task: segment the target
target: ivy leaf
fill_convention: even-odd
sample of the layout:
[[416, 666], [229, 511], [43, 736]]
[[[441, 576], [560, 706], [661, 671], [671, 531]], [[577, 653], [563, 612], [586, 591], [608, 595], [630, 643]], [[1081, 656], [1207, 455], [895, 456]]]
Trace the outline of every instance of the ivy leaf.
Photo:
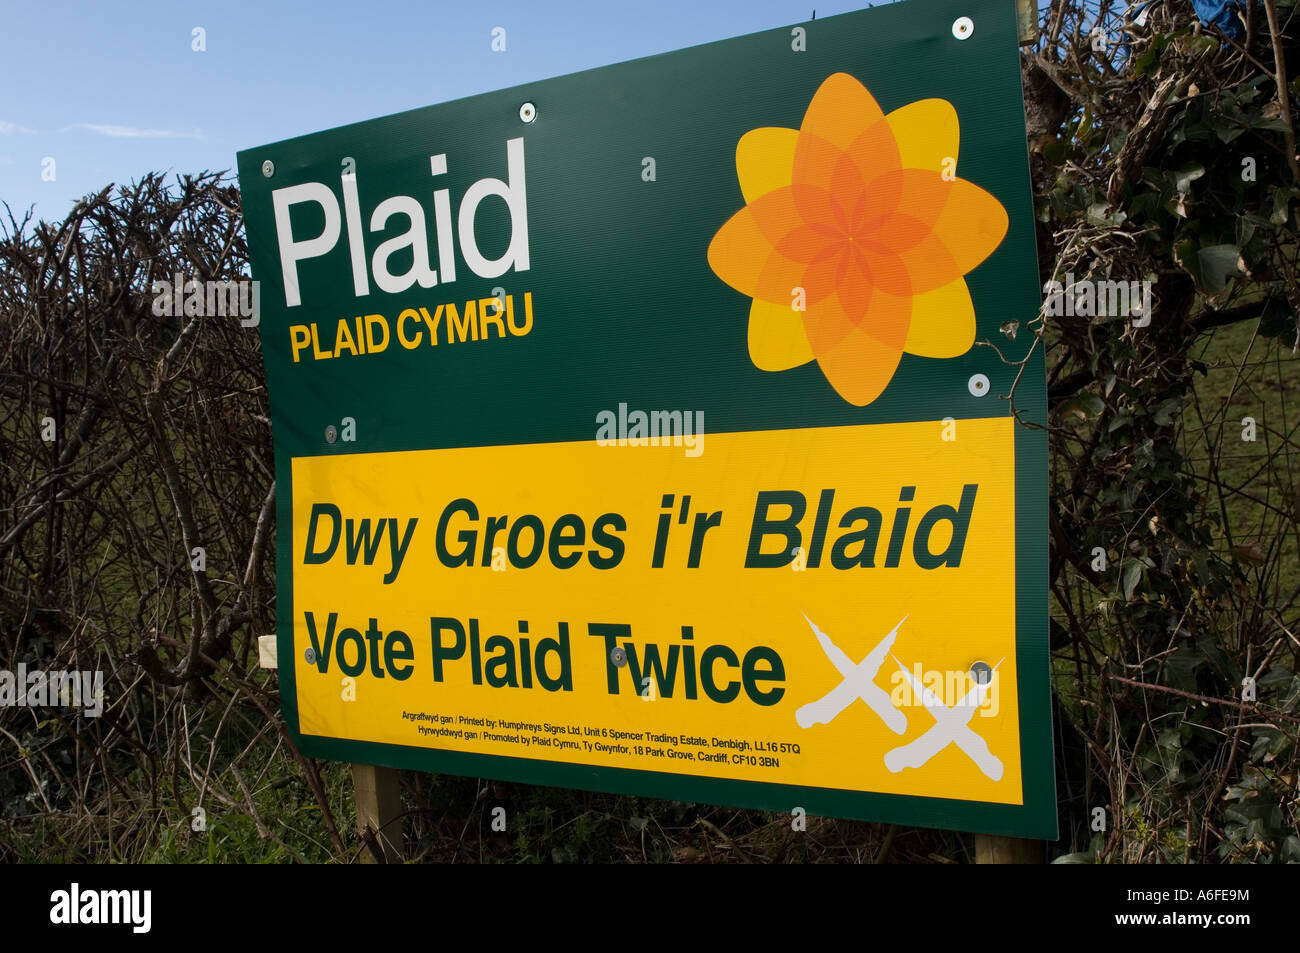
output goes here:
[[1289, 338], [1294, 338], [1296, 325], [1296, 315], [1282, 296], [1275, 296], [1266, 302], [1262, 311], [1259, 329], [1260, 336], [1277, 338], [1285, 335]]
[[1205, 175], [1205, 168], [1198, 163], [1192, 163], [1170, 174], [1176, 192], [1185, 193], [1189, 191], [1191, 183]]
[[1232, 244], [1213, 245], [1193, 250], [1193, 241], [1185, 240], [1177, 244], [1174, 249], [1174, 256], [1177, 263], [1192, 276], [1199, 290], [1208, 295], [1220, 294], [1227, 286], [1230, 278], [1241, 276], [1248, 276], [1249, 272], [1237, 246]]
[[1288, 864], [1300, 863], [1300, 838], [1295, 835], [1288, 835], [1283, 843], [1281, 851], [1281, 856], [1284, 862]]
[[1169, 686], [1187, 691], [1194, 691], [1196, 687], [1196, 677], [1195, 672], [1205, 661], [1204, 655], [1196, 647], [1185, 645], [1180, 647], [1167, 657], [1164, 667], [1164, 680]]
[[1262, 117], [1251, 121], [1252, 127], [1259, 130], [1279, 132], [1286, 132], [1288, 128], [1284, 120], [1279, 117]]
[[1126, 565], [1123, 575], [1123, 592], [1126, 600], [1131, 600], [1136, 589], [1141, 579], [1143, 568], [1139, 562], [1135, 561], [1131, 561]]
[[1290, 202], [1296, 197], [1297, 191], [1291, 188], [1276, 189], [1273, 194], [1273, 209], [1269, 219], [1270, 223], [1276, 225], [1285, 225], [1290, 216], [1289, 207]]
[[1177, 398], [1169, 398], [1161, 403], [1154, 414], [1153, 419], [1157, 426], [1169, 426], [1174, 422], [1179, 412], [1181, 405], [1181, 401]]
[[1212, 117], [1209, 121], [1214, 133], [1225, 144], [1230, 143], [1246, 131], [1246, 126], [1217, 117]]
[[1208, 290], [1212, 293], [1217, 293], [1226, 287], [1230, 277], [1250, 274], [1237, 246], [1233, 245], [1218, 245], [1200, 249], [1198, 255], [1204, 281]]
[[1127, 218], [1127, 214], [1119, 209], [1108, 211], [1109, 207], [1106, 203], [1097, 202], [1090, 205], [1087, 210], [1086, 217], [1089, 224], [1096, 226], [1121, 226]]

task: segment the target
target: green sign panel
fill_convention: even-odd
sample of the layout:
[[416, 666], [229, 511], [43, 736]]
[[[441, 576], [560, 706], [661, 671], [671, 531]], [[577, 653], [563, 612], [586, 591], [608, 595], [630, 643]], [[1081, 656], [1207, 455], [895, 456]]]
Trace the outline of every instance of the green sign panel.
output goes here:
[[1035, 320], [1039, 299], [1014, 7], [1005, 0], [914, 0], [403, 113], [241, 152], [239, 167], [273, 418], [278, 492], [278, 634], [283, 713], [304, 753], [320, 757], [671, 798], [1037, 837], [1056, 835], [1048, 666], [1045, 363], [1030, 331], [1011, 338], [998, 329]]

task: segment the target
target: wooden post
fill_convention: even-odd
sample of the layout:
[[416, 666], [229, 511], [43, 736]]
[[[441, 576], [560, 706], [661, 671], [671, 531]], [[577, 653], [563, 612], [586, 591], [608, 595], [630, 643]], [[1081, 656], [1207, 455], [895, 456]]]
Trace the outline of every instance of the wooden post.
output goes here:
[[1016, 0], [1019, 40], [1021, 45], [1029, 45], [1035, 43], [1037, 39], [1037, 4], [1032, 0]]
[[359, 859], [363, 863], [383, 863], [401, 863], [404, 858], [399, 779], [397, 769], [365, 764], [353, 763], [352, 770], [358, 832], [366, 846]]
[[1044, 845], [1042, 841], [996, 835], [976, 834], [976, 864], [1042, 864], [1044, 860]]

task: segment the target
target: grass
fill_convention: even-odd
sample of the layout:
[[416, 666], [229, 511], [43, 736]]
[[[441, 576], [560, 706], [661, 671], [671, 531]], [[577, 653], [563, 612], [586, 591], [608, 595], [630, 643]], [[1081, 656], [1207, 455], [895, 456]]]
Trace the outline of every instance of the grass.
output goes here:
[[[1256, 566], [1262, 552], [1274, 574], [1255, 573], [1262, 597], [1280, 613], [1290, 608], [1300, 590], [1300, 534], [1297, 530], [1300, 497], [1300, 356], [1276, 339], [1258, 337], [1254, 321], [1216, 329], [1205, 336], [1194, 356], [1206, 364], [1209, 371], [1197, 381], [1194, 401], [1185, 409], [1183, 421], [1183, 452], [1202, 481], [1204, 495], [1215, 502], [1221, 525], [1216, 537], [1222, 555], [1248, 567]], [[1251, 435], [1246, 418], [1254, 420], [1254, 441], [1244, 439]]]

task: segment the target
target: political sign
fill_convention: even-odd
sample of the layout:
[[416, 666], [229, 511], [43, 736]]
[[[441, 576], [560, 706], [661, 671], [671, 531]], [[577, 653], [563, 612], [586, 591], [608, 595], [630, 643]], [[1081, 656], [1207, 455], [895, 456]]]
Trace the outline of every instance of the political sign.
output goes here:
[[1046, 399], [1034, 233], [1014, 6], [1005, 0], [912, 0], [366, 121], [241, 152], [239, 170], [272, 414], [277, 486], [278, 657], [284, 718], [304, 752], [319, 757], [660, 797], [1036, 837], [1056, 836], [1048, 660]]

